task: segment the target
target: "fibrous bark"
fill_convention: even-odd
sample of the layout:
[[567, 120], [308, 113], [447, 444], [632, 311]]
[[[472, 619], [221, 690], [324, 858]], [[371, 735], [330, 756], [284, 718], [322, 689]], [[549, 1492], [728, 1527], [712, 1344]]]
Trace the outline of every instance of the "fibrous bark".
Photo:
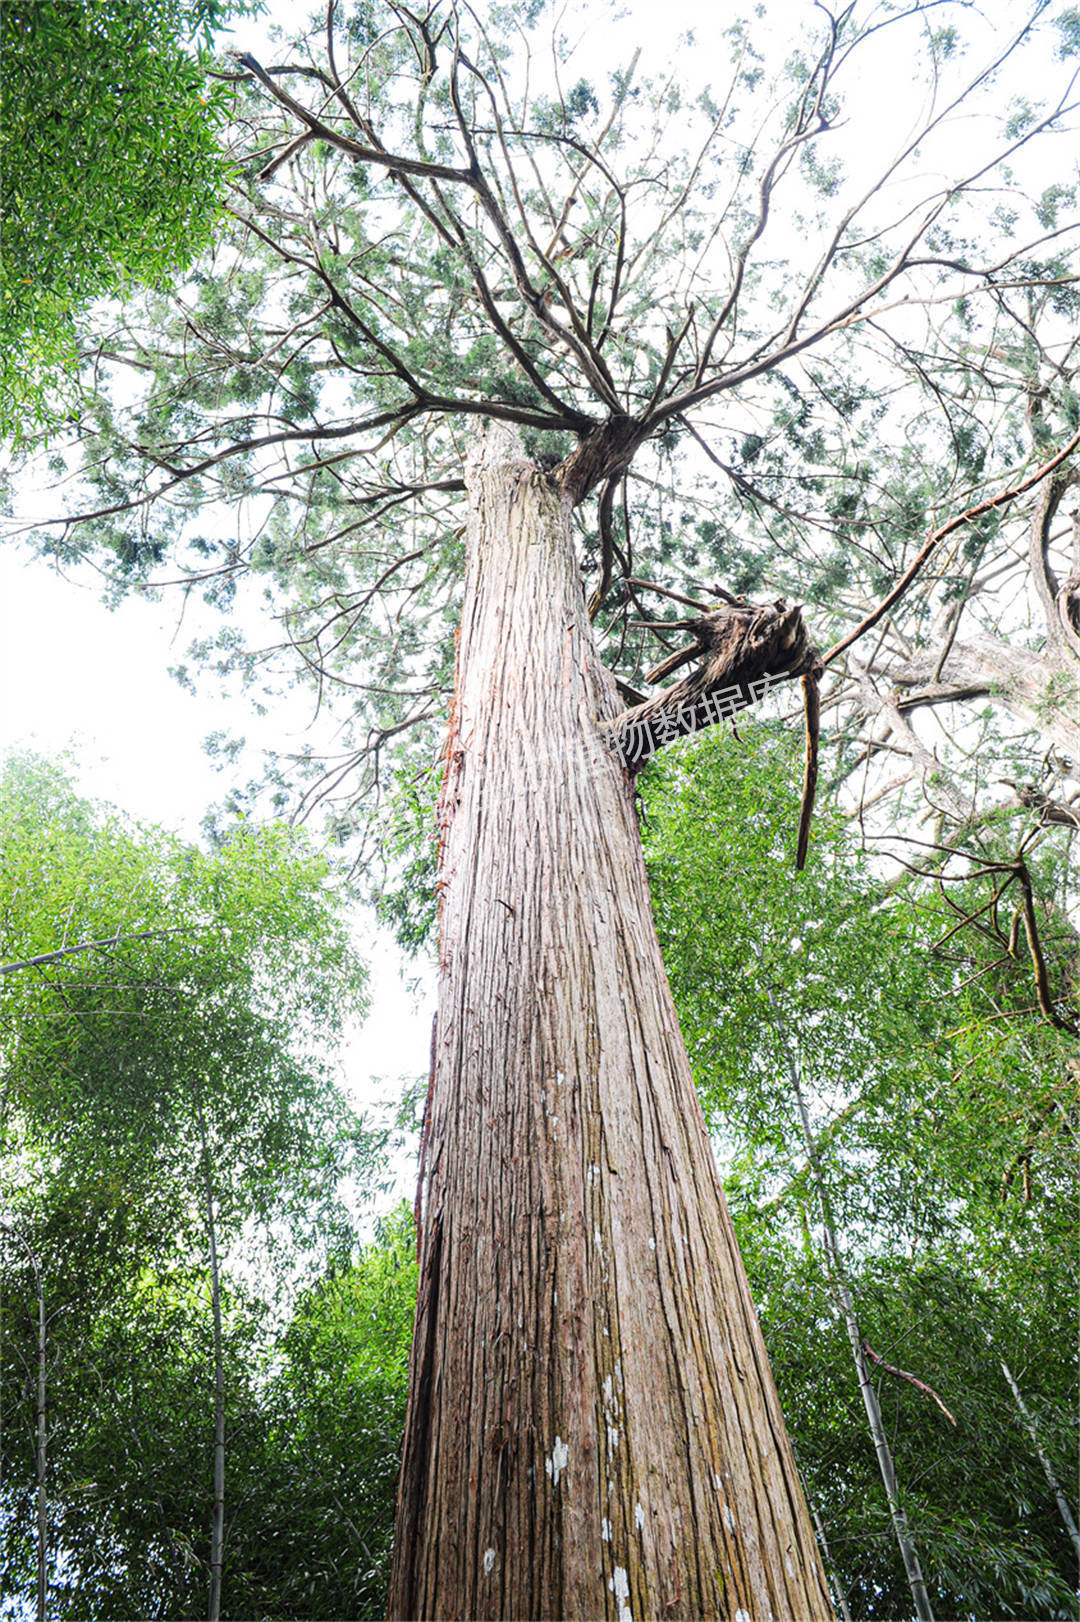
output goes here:
[[420, 1287], [389, 1611], [393, 1618], [545, 1619], [826, 1618], [832, 1614], [807, 1512], [674, 1013], [652, 924], [628, 775], [599, 733], [619, 705], [596, 654], [569, 538], [569, 499], [518, 453], [491, 439], [469, 467], [469, 552], [456, 690], [442, 803], [440, 996], [424, 1165]]
[[723, 719], [759, 701], [772, 684], [818, 666], [817, 651], [810, 646], [800, 610], [780, 600], [771, 605], [727, 604], [689, 623], [695, 644], [651, 672], [650, 679], [657, 679], [693, 658], [701, 660], [692, 674], [639, 705], [622, 713], [602, 729], [605, 738], [627, 766], [636, 771], [658, 748]]

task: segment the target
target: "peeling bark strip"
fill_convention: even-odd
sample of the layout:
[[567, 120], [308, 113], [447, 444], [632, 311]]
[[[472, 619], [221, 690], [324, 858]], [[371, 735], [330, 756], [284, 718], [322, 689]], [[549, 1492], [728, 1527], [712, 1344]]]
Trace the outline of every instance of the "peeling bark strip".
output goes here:
[[701, 658], [696, 671], [644, 703], [626, 711], [602, 728], [603, 737], [628, 768], [635, 771], [661, 747], [721, 720], [759, 701], [770, 686], [819, 665], [817, 653], [809, 644], [800, 609], [778, 600], [774, 605], [728, 604], [687, 623], [695, 639], [694, 646], [672, 656], [649, 674], [649, 680], [658, 680], [692, 658]]
[[617, 1622], [712, 1618], [815, 1622], [832, 1616], [815, 1542], [664, 976], [626, 773], [600, 739], [597, 717], [612, 719], [619, 703], [596, 652], [572, 552], [568, 501], [533, 464], [493, 435], [469, 466], [470, 524], [454, 718], [442, 802], [440, 997], [423, 1203], [422, 1263], [390, 1600], [390, 1617]]

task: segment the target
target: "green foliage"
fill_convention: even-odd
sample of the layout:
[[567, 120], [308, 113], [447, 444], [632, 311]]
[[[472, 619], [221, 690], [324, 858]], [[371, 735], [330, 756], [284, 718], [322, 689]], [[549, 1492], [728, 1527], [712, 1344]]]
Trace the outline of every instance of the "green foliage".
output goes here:
[[438, 913], [436, 882], [438, 852], [435, 831], [435, 810], [442, 774], [431, 767], [421, 774], [408, 777], [400, 773], [391, 801], [389, 832], [384, 836], [383, 847], [390, 865], [389, 874], [375, 892], [375, 909], [380, 921], [392, 929], [401, 947], [412, 955], [432, 946], [436, 933]]
[[[110, 1244], [92, 1210], [72, 1212], [66, 1233], [79, 1250], [87, 1284], [80, 1290], [75, 1268], [65, 1268], [60, 1231], [40, 1223], [33, 1236], [44, 1266], [50, 1323], [47, 1401], [50, 1420], [48, 1491], [53, 1552], [48, 1615], [88, 1622], [135, 1616], [188, 1617], [204, 1614], [213, 1433], [211, 1320], [208, 1277], [185, 1265], [158, 1273], [131, 1265], [104, 1291], [94, 1242]], [[5, 1487], [0, 1499], [0, 1561], [28, 1568], [35, 1527], [22, 1432], [33, 1411], [33, 1350], [29, 1325], [30, 1281], [10, 1245], [0, 1253], [4, 1289]], [[260, 1367], [265, 1357], [266, 1309], [251, 1290], [235, 1285], [226, 1292], [223, 1348], [226, 1372], [227, 1491], [244, 1493], [249, 1475], [267, 1462], [261, 1451], [266, 1422], [258, 1413]], [[32, 1580], [22, 1580], [21, 1593], [32, 1595]]]
[[[383, 1617], [416, 1290], [415, 1238], [410, 1211], [404, 1207], [387, 1217], [353, 1261], [336, 1263], [300, 1297], [284, 1327], [274, 1325], [251, 1290], [232, 1283], [226, 1309], [228, 1539], [226, 1547], [225, 1614], [294, 1622], [339, 1616], [355, 1622]], [[49, 1501], [67, 1559], [53, 1574], [49, 1615], [103, 1622], [122, 1616], [192, 1617], [205, 1609], [209, 1460], [212, 1431], [207, 1376], [211, 1356], [206, 1280], [190, 1274], [155, 1275], [145, 1270], [93, 1317], [82, 1299], [51, 1329], [49, 1402], [54, 1421]], [[22, 1302], [29, 1280], [13, 1249], [0, 1243], [7, 1415], [32, 1411], [33, 1360]], [[13, 1592], [33, 1592], [30, 1533], [34, 1522], [26, 1475], [12, 1437], [7, 1457], [2, 1554]]]
[[[700, 1096], [717, 1143], [734, 1218], [787, 1420], [854, 1618], [907, 1616], [911, 1603], [858, 1390], [833, 1268], [817, 1239], [826, 1200], [863, 1335], [880, 1358], [931, 1386], [957, 1420], [954, 1428], [927, 1392], [873, 1365], [906, 1508], [938, 1614], [1072, 1617], [1069, 1545], [1038, 1460], [999, 1365], [1003, 1357], [1017, 1376], [1061, 1480], [1068, 1481], [1075, 1382], [1075, 1143], [1076, 1079], [1068, 1037], [1032, 1011], [1031, 967], [1023, 950], [1008, 955], [1010, 898], [1001, 897], [1002, 930], [953, 927], [972, 912], [987, 922], [1000, 870], [956, 884], [917, 883], [890, 895], [835, 813], [816, 817], [808, 870], [795, 877], [791, 855], [798, 817], [800, 764], [793, 737], [747, 723], [740, 740], [716, 733], [664, 753], [644, 774], [645, 840], [657, 926]], [[1048, 851], [1034, 868], [1045, 953], [1055, 983], [1066, 985], [1077, 943], [1063, 916], [1061, 857]], [[812, 1163], [793, 1085], [793, 1065], [809, 1118]]]
[[[49, 1504], [54, 1556], [51, 1615], [102, 1619], [124, 1615], [190, 1615], [205, 1602], [213, 1430], [210, 1212], [223, 1280], [223, 1358], [226, 1372], [227, 1494], [252, 1546], [236, 1553], [237, 1580], [262, 1539], [238, 1511], [259, 1482], [262, 1501], [298, 1468], [270, 1398], [280, 1320], [313, 1267], [348, 1264], [356, 1233], [349, 1199], [374, 1189], [382, 1172], [382, 1139], [365, 1131], [332, 1079], [328, 1053], [347, 1020], [364, 1011], [364, 971], [355, 957], [326, 861], [285, 828], [235, 828], [210, 856], [155, 829], [139, 829], [78, 797], [61, 769], [32, 759], [12, 761], [0, 778], [0, 955], [11, 968], [0, 984], [0, 1059], [3, 1094], [0, 1190], [8, 1231], [2, 1248], [3, 1474], [0, 1532], [10, 1570], [31, 1569], [35, 1303], [27, 1244], [38, 1261], [49, 1315]], [[373, 1486], [393, 1473], [393, 1440], [386, 1419], [378, 1433], [383, 1475], [367, 1460]], [[34, 966], [27, 960], [88, 946]], [[400, 1330], [404, 1306], [385, 1333]]]
[[[895, 1087], [914, 1042], [928, 1037], [927, 1021], [916, 1012], [926, 984], [902, 916], [882, 910], [878, 886], [845, 838], [836, 812], [816, 817], [811, 862], [793, 883], [793, 849], [798, 817], [798, 761], [784, 735], [748, 725], [743, 742], [714, 730], [688, 748], [667, 751], [645, 776], [643, 791], [648, 819], [644, 830], [655, 916], [692, 1064], [709, 1121], [736, 1130], [745, 1149], [739, 1171], [762, 1195], [776, 1190], [804, 1159], [799, 1119], [782, 1104], [789, 1096], [786, 1046], [772, 1016], [773, 1003], [796, 1003], [798, 1017], [788, 1022], [806, 1087], [824, 1122], [839, 1107], [864, 1116], [881, 1112], [883, 1079], [887, 1075], [888, 1107], [895, 1107]], [[856, 1206], [863, 1197], [863, 1178], [855, 1174], [846, 1195]], [[889, 961], [889, 995], [885, 996], [880, 968]]]
[[230, 1599], [237, 1614], [321, 1622], [328, 1616], [381, 1619], [385, 1614], [401, 1437], [403, 1433], [417, 1276], [412, 1212], [404, 1205], [380, 1223], [374, 1242], [363, 1248], [353, 1265], [331, 1271], [300, 1300], [278, 1347], [279, 1369], [262, 1399], [270, 1419], [272, 1499], [245, 1505]]
[[1059, 14], [1054, 20], [1054, 26], [1059, 30], [1060, 36], [1058, 54], [1063, 59], [1080, 53], [1080, 8], [1073, 7]]
[[[957, 1423], [953, 1426], [929, 1393], [871, 1363], [907, 1511], [937, 1615], [1067, 1620], [1075, 1617], [1071, 1550], [1053, 1498], [997, 1360], [1004, 1356], [1037, 1412], [1041, 1439], [1066, 1484], [1070, 1479], [1076, 1355], [1071, 1317], [1041, 1303], [1034, 1312], [986, 1286], [960, 1258], [864, 1252], [847, 1263], [865, 1341], [888, 1363], [920, 1379], [938, 1395]], [[853, 1617], [892, 1619], [911, 1616], [911, 1596], [897, 1550], [846, 1335], [818, 1250], [783, 1232], [776, 1218], [759, 1220], [743, 1209], [737, 1227], [780, 1395], [809, 1497], [825, 1524], [828, 1545]], [[1066, 1258], [1053, 1258], [1057, 1287], [1071, 1300], [1074, 1285]]]
[[57, 425], [73, 392], [79, 345], [77, 313], [95, 297], [123, 293], [135, 282], [152, 283], [187, 265], [207, 245], [214, 222], [221, 216], [226, 165], [218, 145], [221, 93], [210, 88], [202, 61], [184, 43], [199, 31], [205, 38], [232, 13], [255, 8], [209, 0], [9, 0], [0, 13], [0, 45], [5, 63], [0, 100], [0, 162], [4, 175], [2, 204], [3, 266], [0, 288], [0, 432], [21, 443]]
[[336, 1096], [319, 1067], [318, 1052], [363, 1005], [363, 975], [336, 910], [326, 861], [281, 827], [256, 831], [240, 824], [211, 856], [158, 831], [141, 833], [78, 800], [60, 771], [34, 762], [10, 766], [0, 787], [5, 842], [0, 917], [5, 962], [112, 936], [116, 944], [69, 956], [53, 966], [4, 978], [5, 1020], [9, 1048], [9, 1130], [85, 1175], [107, 1163], [122, 1182], [126, 1155], [140, 1177], [173, 1176], [195, 1144], [194, 1100], [204, 1087], [207, 1132], [219, 1152], [221, 1218], [230, 1223], [276, 1199], [281, 1163], [330, 1131]]

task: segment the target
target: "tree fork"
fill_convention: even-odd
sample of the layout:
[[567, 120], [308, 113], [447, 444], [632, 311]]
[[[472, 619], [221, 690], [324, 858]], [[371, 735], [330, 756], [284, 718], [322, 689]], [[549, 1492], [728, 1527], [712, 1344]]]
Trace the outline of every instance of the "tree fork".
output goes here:
[[770, 1618], [812, 1622], [833, 1616], [814, 1537], [693, 1085], [653, 928], [628, 774], [600, 735], [620, 705], [595, 650], [570, 538], [571, 500], [496, 429], [469, 461], [468, 557], [455, 702], [442, 801], [440, 996], [422, 1201], [421, 1276], [390, 1599], [391, 1618], [543, 1619]]

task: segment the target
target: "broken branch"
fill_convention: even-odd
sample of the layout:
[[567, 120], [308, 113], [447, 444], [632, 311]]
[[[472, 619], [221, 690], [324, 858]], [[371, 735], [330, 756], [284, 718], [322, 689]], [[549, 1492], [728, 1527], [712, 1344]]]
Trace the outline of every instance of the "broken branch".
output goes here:
[[909, 1383], [936, 1404], [952, 1425], [956, 1426], [956, 1420], [933, 1388], [910, 1373], [890, 1364], [872, 1349], [868, 1341], [864, 1337], [862, 1344], [864, 1352], [874, 1363], [885, 1371]]
[[650, 675], [650, 680], [696, 657], [702, 661], [696, 670], [651, 699], [627, 711], [601, 728], [606, 741], [631, 772], [636, 770], [662, 746], [727, 718], [759, 700], [774, 683], [803, 674], [817, 662], [816, 650], [810, 647], [800, 608], [779, 601], [771, 605], [724, 605], [693, 622], [694, 645], [673, 655]]

